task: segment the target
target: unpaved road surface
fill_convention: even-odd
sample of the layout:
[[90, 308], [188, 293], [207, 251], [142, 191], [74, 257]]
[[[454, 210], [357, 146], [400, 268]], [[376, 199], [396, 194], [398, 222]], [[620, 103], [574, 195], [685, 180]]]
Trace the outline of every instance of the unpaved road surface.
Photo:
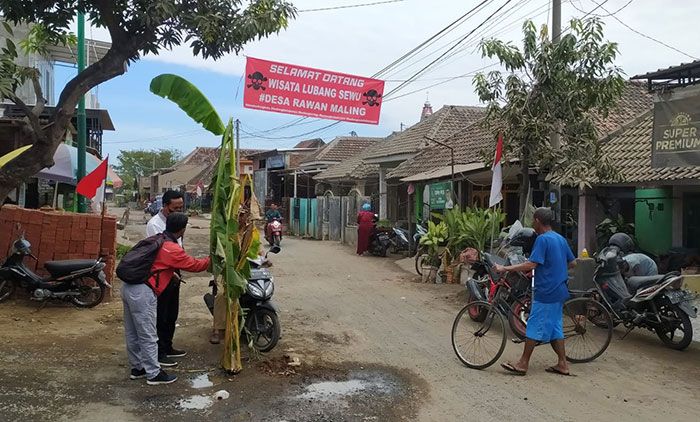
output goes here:
[[[0, 305], [0, 323], [4, 329], [0, 342], [0, 420], [174, 420], [367, 421], [418, 420], [425, 421], [596, 420], [649, 421], [661, 418], [670, 421], [696, 420], [700, 412], [700, 349], [696, 344], [683, 353], [665, 349], [654, 336], [636, 332], [619, 342], [619, 329], [608, 351], [593, 363], [571, 366], [576, 378], [546, 374], [543, 369], [554, 361], [552, 351], [543, 347], [536, 350], [528, 376], [516, 378], [503, 373], [497, 365], [481, 372], [462, 367], [449, 344], [452, 320], [464, 302], [463, 287], [452, 285], [424, 285], [389, 259], [357, 257], [347, 248], [334, 243], [283, 239], [283, 252], [272, 258], [283, 337], [278, 347], [265, 357], [250, 356], [242, 373], [232, 378], [216, 369], [221, 347], [207, 344], [211, 319], [200, 298], [206, 291], [207, 278], [190, 276], [181, 293], [180, 327], [176, 334], [176, 345], [189, 351], [177, 371], [181, 379], [171, 386], [149, 387], [141, 382], [128, 380], [121, 322], [121, 303], [116, 297], [94, 310], [78, 310], [69, 306], [49, 305], [37, 312], [37, 305], [20, 298]], [[197, 251], [206, 251], [206, 227], [189, 229], [185, 247]], [[228, 400], [212, 403], [210, 396], [222, 388], [232, 394]], [[520, 346], [509, 343], [502, 359], [513, 359], [519, 355]], [[299, 356], [303, 366], [291, 368], [285, 364], [284, 354]], [[136, 234], [143, 226], [128, 227]]]

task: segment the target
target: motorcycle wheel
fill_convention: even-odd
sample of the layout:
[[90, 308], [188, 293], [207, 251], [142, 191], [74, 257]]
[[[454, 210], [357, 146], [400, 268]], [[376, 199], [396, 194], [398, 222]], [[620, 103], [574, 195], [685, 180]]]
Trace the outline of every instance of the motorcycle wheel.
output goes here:
[[104, 285], [100, 284], [96, 278], [88, 277], [84, 277], [73, 281], [74, 285], [77, 285], [78, 290], [81, 294], [78, 296], [70, 296], [70, 300], [76, 307], [83, 308], [91, 308], [99, 304], [103, 300], [106, 289]]
[[277, 235], [276, 235], [274, 236], [273, 237], [272, 246], [280, 246], [281, 240], [281, 236]]
[[246, 327], [249, 334], [252, 345], [257, 351], [264, 353], [273, 349], [277, 344], [280, 338], [281, 330], [278, 317], [276, 313], [268, 309], [262, 308], [258, 308], [249, 315], [246, 322]]
[[659, 307], [659, 313], [662, 319], [667, 320], [671, 320], [655, 328], [656, 334], [665, 345], [670, 348], [676, 350], [683, 350], [689, 346], [692, 340], [693, 332], [691, 322], [689, 317], [679, 306], [668, 303]]
[[0, 279], [0, 302], [1, 302], [7, 299], [12, 296], [13, 293], [15, 288], [15, 283], [11, 280], [2, 279], [1, 281]]

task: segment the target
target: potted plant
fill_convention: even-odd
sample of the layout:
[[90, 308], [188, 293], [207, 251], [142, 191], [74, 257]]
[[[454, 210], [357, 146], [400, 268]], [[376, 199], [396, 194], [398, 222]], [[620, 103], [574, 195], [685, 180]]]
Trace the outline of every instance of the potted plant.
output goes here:
[[447, 225], [443, 222], [436, 224], [430, 220], [428, 223], [428, 230], [419, 243], [427, 248], [427, 259], [423, 261], [422, 267], [423, 279], [424, 282], [434, 282], [437, 277], [437, 271], [441, 262], [441, 250], [448, 237], [448, 230]]

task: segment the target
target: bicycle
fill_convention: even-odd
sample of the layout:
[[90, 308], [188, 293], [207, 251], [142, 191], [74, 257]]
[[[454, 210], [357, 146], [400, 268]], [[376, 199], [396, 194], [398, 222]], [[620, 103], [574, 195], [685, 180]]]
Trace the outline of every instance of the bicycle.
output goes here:
[[[504, 320], [503, 305], [507, 305], [500, 296], [494, 302], [476, 301], [469, 303], [457, 314], [452, 329], [452, 346], [459, 360], [466, 366], [473, 369], [486, 369], [499, 359], [505, 349], [507, 333]], [[602, 355], [609, 345], [612, 338], [613, 322], [610, 314], [603, 304], [594, 299], [589, 292], [571, 291], [572, 298], [563, 303], [564, 337], [567, 361], [574, 363], [583, 363], [592, 361]], [[475, 321], [470, 315], [476, 311], [484, 318]]]

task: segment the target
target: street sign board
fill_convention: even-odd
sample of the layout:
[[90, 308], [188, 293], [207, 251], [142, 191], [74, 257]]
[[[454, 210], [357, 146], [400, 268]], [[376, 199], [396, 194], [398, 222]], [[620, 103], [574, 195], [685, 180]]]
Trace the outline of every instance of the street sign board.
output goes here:
[[700, 96], [693, 97], [666, 101], [656, 102], [654, 108], [654, 123], [652, 141], [652, 168], [700, 166]]
[[429, 187], [429, 191], [430, 195], [429, 197], [430, 209], [445, 209], [445, 206], [448, 200], [451, 195], [451, 182], [446, 182], [433, 183]]
[[247, 57], [246, 80], [244, 92], [244, 107], [254, 109], [319, 118], [378, 125], [385, 81], [358, 76]]

